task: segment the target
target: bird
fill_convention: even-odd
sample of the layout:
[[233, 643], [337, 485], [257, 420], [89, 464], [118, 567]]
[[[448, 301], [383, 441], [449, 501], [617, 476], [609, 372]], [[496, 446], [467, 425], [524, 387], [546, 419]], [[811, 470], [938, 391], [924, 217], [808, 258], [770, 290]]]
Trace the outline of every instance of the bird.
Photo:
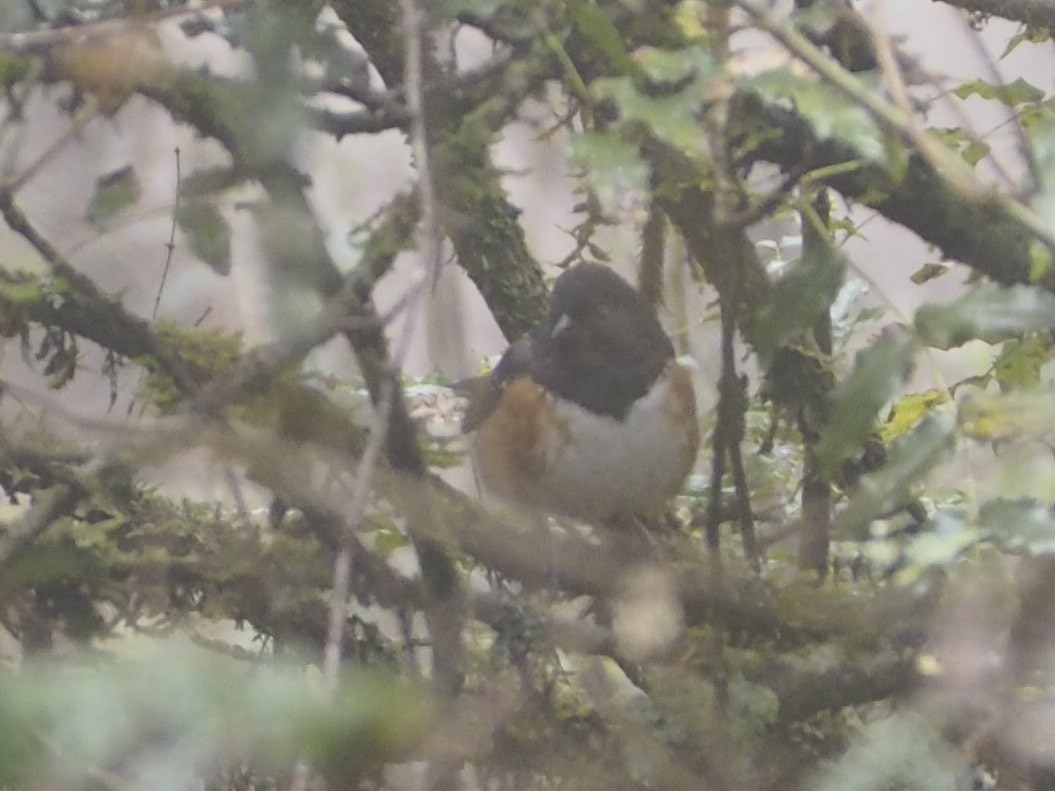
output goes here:
[[694, 464], [699, 442], [695, 396], [690, 371], [676, 360], [674, 348], [649, 301], [609, 267], [584, 261], [567, 269], [555, 280], [547, 317], [540, 325], [510, 346], [470, 400], [462, 429], [473, 434], [472, 455], [484, 491], [517, 508], [599, 524], [657, 517], [668, 500], [681, 489]]

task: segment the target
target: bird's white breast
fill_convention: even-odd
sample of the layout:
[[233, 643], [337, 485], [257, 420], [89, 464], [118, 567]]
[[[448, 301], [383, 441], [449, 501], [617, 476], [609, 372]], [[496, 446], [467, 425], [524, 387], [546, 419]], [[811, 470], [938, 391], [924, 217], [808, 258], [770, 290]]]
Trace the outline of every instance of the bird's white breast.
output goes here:
[[691, 466], [696, 447], [695, 413], [689, 386], [676, 393], [675, 376], [685, 376], [685, 371], [672, 364], [641, 399], [635, 402], [623, 420], [596, 414], [564, 399], [553, 399], [557, 426], [542, 437], [540, 451], [544, 457], [546, 474], [538, 483], [542, 508], [590, 520], [604, 519], [620, 513], [643, 513], [656, 510], [679, 489]]

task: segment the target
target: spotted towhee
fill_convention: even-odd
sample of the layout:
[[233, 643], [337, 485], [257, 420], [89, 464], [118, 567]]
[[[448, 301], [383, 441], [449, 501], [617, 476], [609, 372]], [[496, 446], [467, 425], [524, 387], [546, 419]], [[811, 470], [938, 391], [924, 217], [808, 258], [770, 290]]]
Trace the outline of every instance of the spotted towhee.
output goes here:
[[509, 348], [470, 405], [463, 428], [476, 431], [474, 455], [478, 473], [487, 491], [519, 507], [599, 522], [654, 515], [681, 486], [693, 465], [699, 438], [693, 388], [688, 371], [676, 362], [673, 346], [649, 302], [611, 269], [597, 264], [579, 264], [565, 271], [556, 281], [547, 321]]

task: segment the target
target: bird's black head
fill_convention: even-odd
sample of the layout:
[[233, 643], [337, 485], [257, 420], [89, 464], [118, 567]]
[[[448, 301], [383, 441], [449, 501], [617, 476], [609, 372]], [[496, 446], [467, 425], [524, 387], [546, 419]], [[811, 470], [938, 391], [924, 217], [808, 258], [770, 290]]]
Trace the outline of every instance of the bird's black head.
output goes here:
[[623, 419], [634, 401], [645, 394], [674, 355], [673, 347], [648, 300], [608, 267], [595, 264], [580, 264], [565, 271], [555, 282], [550, 313], [545, 323], [535, 332], [532, 347], [532, 374], [537, 381], [551, 391], [597, 413]]

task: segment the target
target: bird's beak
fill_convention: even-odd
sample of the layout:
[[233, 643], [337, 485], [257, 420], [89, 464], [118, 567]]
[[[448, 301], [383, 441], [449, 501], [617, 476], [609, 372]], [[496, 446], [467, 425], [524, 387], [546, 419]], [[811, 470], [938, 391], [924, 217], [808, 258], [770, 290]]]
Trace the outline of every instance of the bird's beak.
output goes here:
[[564, 331], [571, 325], [571, 320], [567, 313], [563, 313], [559, 315], [550, 332], [550, 337], [555, 338]]

